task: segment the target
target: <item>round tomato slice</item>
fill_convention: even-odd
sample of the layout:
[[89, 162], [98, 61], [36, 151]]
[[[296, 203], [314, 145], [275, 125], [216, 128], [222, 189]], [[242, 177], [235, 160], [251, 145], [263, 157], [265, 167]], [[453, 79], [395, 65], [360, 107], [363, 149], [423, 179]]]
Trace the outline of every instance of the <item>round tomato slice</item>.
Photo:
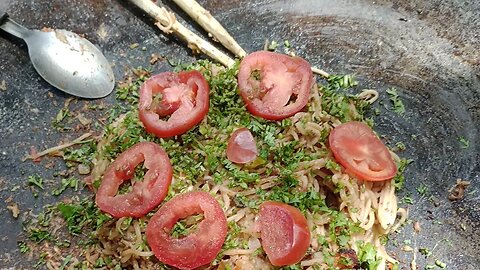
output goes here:
[[259, 217], [261, 236], [261, 243], [272, 265], [279, 266], [291, 265], [299, 262], [305, 255], [310, 244], [311, 237], [306, 218], [303, 215], [297, 208], [283, 203], [269, 201], [263, 203], [260, 207]]
[[243, 164], [250, 162], [256, 159], [258, 152], [255, 139], [251, 133], [247, 128], [240, 128], [235, 131], [231, 135], [227, 145], [227, 158], [234, 163]]
[[239, 68], [238, 79], [238, 84], [241, 96], [246, 104], [248, 110], [254, 115], [262, 117], [269, 120], [280, 120], [293, 115], [301, 110], [308, 102], [313, 82], [313, 76], [310, 64], [300, 57], [292, 57], [287, 55], [265, 51], [259, 51], [247, 55], [242, 61]]
[[[96, 203], [101, 210], [115, 217], [142, 217], [162, 202], [166, 195], [172, 179], [172, 167], [167, 153], [157, 144], [150, 142], [140, 142], [131, 147], [119, 155], [113, 163], [106, 170], [99, 188], [96, 194]], [[135, 169], [141, 162], [147, 170], [142, 181], [135, 181], [132, 186], [132, 191], [121, 195], [117, 193], [121, 184], [125, 181], [134, 177]]]
[[153, 76], [144, 83], [140, 89], [139, 108], [139, 117], [147, 132], [151, 133], [161, 138], [171, 137], [185, 133], [203, 120], [209, 109], [209, 87], [207, 82], [201, 73], [197, 71], [189, 71], [177, 73], [171, 72], [166, 72]]
[[[225, 214], [217, 201], [208, 192], [190, 192], [178, 195], [164, 204], [154, 215], [150, 220], [146, 229], [146, 237], [148, 243], [156, 257], [162, 262], [180, 269], [193, 269], [211, 263], [220, 251], [225, 239], [227, 232], [227, 223]], [[174, 238], [170, 234], [176, 222], [193, 214], [203, 214], [203, 219], [198, 224], [197, 229], [193, 232], [182, 238]]]
[[397, 172], [397, 168], [388, 149], [374, 133], [370, 127], [365, 123], [353, 121], [342, 124], [334, 128], [329, 135], [329, 144], [332, 152], [335, 158], [346, 170], [350, 174], [362, 180], [371, 181], [381, 181], [393, 178]]

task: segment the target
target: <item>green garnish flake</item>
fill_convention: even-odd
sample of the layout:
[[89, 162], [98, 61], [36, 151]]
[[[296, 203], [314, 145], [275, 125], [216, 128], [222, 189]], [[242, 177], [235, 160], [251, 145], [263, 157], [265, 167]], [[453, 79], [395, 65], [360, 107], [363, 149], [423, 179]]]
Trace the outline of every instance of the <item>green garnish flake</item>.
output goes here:
[[41, 189], [42, 190], [44, 189], [43, 184], [43, 179], [37, 174], [33, 175], [28, 176], [28, 185], [33, 186], [35, 186]]
[[28, 232], [28, 238], [32, 241], [39, 243], [45, 240], [51, 240], [52, 238], [52, 237], [48, 231], [41, 229], [33, 227], [34, 228], [30, 228]]
[[435, 259], [435, 265], [436, 265], [441, 268], [446, 268], [446, 263], [443, 262], [437, 259], [436, 261]]
[[18, 243], [18, 247], [21, 253], [26, 253], [30, 251], [30, 249], [26, 243], [22, 241], [21, 241], [19, 242]]
[[188, 216], [189, 221], [185, 220], [185, 219], [177, 221], [173, 227], [170, 233], [170, 235], [174, 238], [181, 238], [186, 236], [190, 234], [195, 231], [198, 226], [199, 222], [204, 218], [204, 216], [200, 214], [196, 214], [198, 215]]
[[381, 259], [377, 254], [376, 249], [374, 245], [370, 243], [365, 243], [362, 241], [357, 241], [358, 253], [358, 258], [361, 264], [362, 268], [363, 269], [372, 270], [376, 270], [380, 263], [381, 263]]
[[370, 104], [364, 100], [359, 98], [355, 95], [348, 94], [346, 93], [358, 85], [353, 76], [349, 75], [340, 76], [336, 75], [332, 75], [327, 78], [328, 85], [319, 85], [322, 101], [322, 109], [328, 114], [337, 117], [341, 122], [356, 121], [361, 121], [365, 120], [363, 115], [366, 109], [369, 108]]
[[406, 145], [402, 142], [398, 142], [395, 144], [396, 148], [400, 151], [402, 151], [406, 150]]
[[462, 149], [466, 149], [469, 148], [469, 139], [468, 141], [465, 137], [461, 136], [458, 139], [459, 143], [460, 141], [461, 147]]
[[400, 164], [398, 164], [398, 170], [396, 175], [394, 178], [394, 185], [396, 190], [400, 190], [403, 187], [405, 180], [404, 172], [406, 168], [409, 164], [413, 162], [413, 160], [411, 159], [407, 159], [403, 158], [401, 159], [400, 160]]
[[277, 42], [273, 40], [274, 41], [271, 41], [268, 45], [267, 49], [270, 51], [275, 51], [279, 45], [278, 42]]
[[387, 94], [390, 96], [390, 100], [392, 104], [393, 108], [393, 111], [399, 114], [404, 114], [405, 112], [405, 107], [397, 92], [398, 91], [394, 88], [390, 88], [386, 90]]
[[78, 191], [79, 187], [79, 180], [73, 177], [69, 177], [71, 178], [63, 178], [61, 181], [61, 185], [52, 191], [52, 195], [57, 196], [64, 192], [67, 188], [71, 188], [75, 190], [76, 191]]
[[428, 193], [428, 187], [424, 184], [422, 182], [420, 186], [416, 188], [416, 192], [417, 191], [419, 195], [423, 196], [426, 195], [427, 191]]
[[106, 221], [110, 220], [111, 218], [103, 213], [95, 206], [94, 202], [89, 198], [87, 198], [78, 203], [61, 203], [57, 205], [57, 208], [66, 222], [68, 231], [72, 234], [75, 235], [81, 234], [84, 227], [89, 226], [96, 228], [100, 226]]

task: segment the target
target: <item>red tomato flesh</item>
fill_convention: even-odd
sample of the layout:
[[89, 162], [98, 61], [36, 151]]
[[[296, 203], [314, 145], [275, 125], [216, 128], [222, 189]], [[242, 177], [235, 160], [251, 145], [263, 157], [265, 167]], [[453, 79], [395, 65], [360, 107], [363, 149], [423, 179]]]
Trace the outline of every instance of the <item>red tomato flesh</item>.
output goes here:
[[311, 237], [306, 218], [303, 215], [297, 208], [283, 203], [270, 201], [263, 203], [260, 207], [259, 218], [260, 222], [261, 240], [262, 246], [266, 253], [272, 265], [279, 266], [291, 265], [299, 262], [305, 255], [310, 244]]
[[[172, 168], [167, 153], [158, 145], [151, 142], [140, 142], [131, 147], [119, 155], [115, 161], [107, 168], [99, 188], [96, 194], [96, 203], [101, 210], [108, 213], [114, 217], [142, 217], [162, 202], [166, 195], [172, 179]], [[129, 180], [134, 176], [135, 168], [142, 162], [144, 162], [144, 167], [149, 170], [146, 172], [142, 181], [135, 181], [132, 186], [132, 191], [126, 194], [116, 195], [120, 186], [124, 181]]]
[[247, 128], [240, 128], [233, 132], [228, 142], [227, 149], [227, 158], [234, 163], [243, 164], [250, 162], [256, 159], [258, 152], [255, 139], [251, 133]]
[[209, 87], [207, 82], [201, 73], [197, 71], [189, 71], [177, 73], [171, 72], [166, 72], [153, 76], [143, 84], [140, 89], [139, 108], [139, 117], [147, 132], [151, 133], [161, 138], [165, 138], [183, 134], [202, 121], [209, 109]]
[[335, 158], [346, 170], [350, 174], [362, 180], [371, 181], [382, 181], [392, 179], [397, 172], [397, 168], [389, 151], [386, 147], [367, 124], [360, 122], [353, 121], [342, 124], [334, 128], [329, 135], [329, 144]]
[[[162, 262], [180, 269], [193, 269], [211, 263], [220, 251], [225, 239], [227, 232], [227, 223], [225, 214], [219, 204], [212, 195], [206, 192], [190, 192], [178, 195], [164, 204], [154, 215], [150, 220], [146, 229], [146, 237], [148, 243], [156, 257]], [[171, 237], [170, 233], [176, 222], [193, 214], [203, 214], [204, 219], [200, 221], [196, 230], [183, 238], [175, 238]]]
[[259, 51], [247, 55], [242, 61], [239, 68], [238, 80], [238, 84], [241, 96], [247, 106], [247, 109], [254, 115], [262, 117], [269, 120], [280, 120], [293, 115], [301, 110], [308, 102], [313, 82], [313, 76], [310, 64], [300, 57], [292, 57], [287, 55], [265, 51]]

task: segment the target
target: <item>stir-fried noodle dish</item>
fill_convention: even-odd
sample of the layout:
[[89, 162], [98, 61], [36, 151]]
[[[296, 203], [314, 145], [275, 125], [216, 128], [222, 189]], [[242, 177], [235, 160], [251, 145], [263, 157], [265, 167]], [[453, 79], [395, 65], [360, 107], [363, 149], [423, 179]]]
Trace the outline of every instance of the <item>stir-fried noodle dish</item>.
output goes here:
[[[399, 228], [407, 218], [406, 210], [398, 207], [395, 189], [403, 182], [402, 163], [399, 157], [387, 148], [373, 130], [374, 121], [368, 117], [369, 107], [379, 96], [375, 90], [361, 90], [351, 76], [314, 77], [308, 63], [300, 58], [268, 52], [252, 53], [229, 69], [203, 60], [189, 65], [177, 66], [174, 71], [157, 75], [137, 70], [136, 76], [120, 84], [116, 94], [120, 105], [110, 112], [109, 121], [97, 139], [78, 147], [89, 148], [89, 158], [82, 163], [92, 169], [87, 181], [94, 195], [58, 204], [56, 216], [71, 234], [78, 236], [68, 247], [57, 247], [54, 234], [39, 245], [43, 262], [47, 269], [351, 269], [395, 269], [399, 264], [386, 247], [387, 236]], [[40, 226], [39, 219], [26, 227]], [[74, 150], [64, 150], [64, 158]]]

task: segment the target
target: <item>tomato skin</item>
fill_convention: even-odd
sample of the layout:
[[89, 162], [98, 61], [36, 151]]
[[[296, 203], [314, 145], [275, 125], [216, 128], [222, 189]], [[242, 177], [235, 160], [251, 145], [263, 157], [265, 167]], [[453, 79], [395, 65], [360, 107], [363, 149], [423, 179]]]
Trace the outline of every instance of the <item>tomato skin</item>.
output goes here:
[[299, 262], [305, 255], [310, 244], [311, 235], [307, 224], [307, 220], [297, 208], [280, 202], [266, 201], [260, 207], [259, 218], [260, 222], [261, 240], [262, 246], [266, 253], [272, 265], [279, 266], [291, 265]]
[[356, 177], [361, 180], [370, 181], [382, 181], [391, 179], [397, 174], [397, 167], [388, 149], [374, 133], [368, 125], [362, 122], [352, 121], [340, 125], [336, 127], [330, 132], [329, 139], [329, 146], [335, 158], [346, 170], [346, 172]]
[[239, 128], [233, 132], [229, 139], [227, 146], [227, 158], [234, 163], [243, 164], [250, 162], [256, 159], [257, 155], [258, 155], [258, 151], [255, 140], [253, 136], [250, 131], [246, 128]]
[[[254, 115], [262, 117], [269, 120], [280, 120], [286, 118], [295, 114], [304, 108], [308, 101], [313, 83], [313, 76], [310, 64], [300, 57], [293, 57], [283, 54], [266, 51], [257, 51], [246, 56], [240, 64], [238, 76], [238, 84], [241, 96], [247, 106], [247, 109]], [[289, 103], [292, 97], [296, 97], [295, 102]]]
[[[103, 211], [117, 218], [122, 217], [142, 217], [161, 203], [167, 194], [172, 178], [172, 168], [167, 153], [158, 145], [151, 142], [140, 142], [131, 147], [119, 155], [114, 162], [110, 164], [103, 176], [102, 181], [96, 195], [96, 205]], [[135, 171], [135, 167], [143, 161], [148, 170], [145, 175], [143, 181], [137, 181], [132, 185], [133, 190], [128, 193], [120, 195], [115, 195], [123, 181], [131, 179]]]
[[[225, 239], [227, 232], [227, 222], [225, 214], [219, 204], [212, 195], [206, 192], [200, 191], [181, 194], [166, 202], [154, 215], [150, 220], [146, 229], [146, 237], [148, 243], [156, 257], [162, 262], [180, 269], [193, 269], [211, 263], [220, 251]], [[174, 238], [170, 236], [170, 232], [178, 220], [198, 213], [203, 213], [204, 219], [199, 222], [197, 230], [182, 238]]]
[[[209, 87], [207, 82], [201, 73], [197, 71], [178, 72], [180, 73], [168, 72], [161, 73], [151, 77], [140, 87], [139, 110], [139, 117], [147, 132], [151, 133], [161, 138], [167, 138], [183, 134], [195, 126], [202, 121], [208, 112], [209, 106]], [[167, 121], [159, 117], [171, 116]], [[155, 100], [159, 97], [160, 101]]]

